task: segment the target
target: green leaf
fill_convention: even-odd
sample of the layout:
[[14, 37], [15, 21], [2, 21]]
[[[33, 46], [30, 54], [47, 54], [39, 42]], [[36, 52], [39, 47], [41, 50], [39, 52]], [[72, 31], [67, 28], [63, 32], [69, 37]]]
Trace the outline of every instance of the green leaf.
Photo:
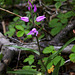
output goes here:
[[73, 13], [74, 12], [70, 11], [66, 13], [65, 14], [65, 18], [69, 18], [74, 15], [73, 14]]
[[57, 26], [57, 22], [60, 20], [56, 18], [54, 19], [52, 19], [49, 23], [49, 27], [56, 27]]
[[42, 72], [46, 72], [46, 70], [44, 66], [41, 61], [42, 60], [38, 60], [38, 64], [41, 65], [41, 70]]
[[0, 55], [0, 60], [2, 60], [3, 56], [2, 52]]
[[25, 34], [27, 35], [30, 31], [29, 30], [25, 30]]
[[17, 37], [22, 37], [24, 35], [24, 31], [18, 31], [17, 33]]
[[[49, 68], [53, 66], [51, 65], [55, 65], [55, 67], [60, 60], [61, 60], [60, 66], [64, 65], [64, 61], [65, 62], [63, 58], [61, 56], [57, 56], [48, 64], [47, 65], [47, 69], [51, 69]], [[48, 59], [48, 58], [47, 57], [47, 59]], [[47, 61], [47, 60], [46, 59], [46, 61]]]
[[62, 4], [60, 3], [62, 2], [57, 2], [55, 5], [56, 9], [59, 9]]
[[31, 69], [33, 68], [30, 66], [23, 66], [22, 70], [23, 69], [28, 69], [26, 70]]
[[47, 70], [51, 68], [53, 64], [51, 61], [49, 64], [48, 62], [47, 69]]
[[61, 51], [62, 53], [62, 49], [63, 51], [65, 47], [69, 45], [69, 44], [75, 40], [75, 37], [71, 39], [67, 42], [56, 52], [49, 56], [47, 60], [46, 65], [47, 67], [47, 64], [51, 62]]
[[60, 66], [61, 60], [60, 60], [56, 66], [52, 74], [53, 75], [58, 75]]
[[68, 19], [64, 18], [65, 19], [61, 19], [61, 23], [67, 23], [68, 21]]
[[27, 38], [32, 38], [32, 35], [27, 35]]
[[52, 61], [53, 64], [56, 65], [57, 65], [57, 63], [61, 60], [60, 66], [64, 65], [64, 61], [65, 62], [63, 58], [60, 56], [56, 56]]
[[48, 46], [50, 47], [46, 47], [43, 51], [44, 54], [51, 53], [52, 53], [53, 49], [54, 51], [54, 46]]
[[65, 15], [63, 13], [59, 13], [57, 17], [60, 19], [64, 19]]
[[57, 27], [55, 29], [54, 27], [51, 31], [51, 35], [53, 36], [59, 33], [61, 29], [62, 28]]
[[28, 30], [25, 30], [25, 35], [26, 33], [27, 37], [28, 38], [32, 38], [32, 35], [28, 35], [27, 34], [31, 31]]
[[24, 31], [24, 27], [21, 25], [17, 25], [15, 26], [17, 30], [19, 30]]
[[38, 74], [40, 72], [33, 70], [19, 70], [15, 71], [7, 71], [7, 73], [11, 73], [18, 74], [25, 74], [23, 75], [28, 74], [26, 75], [31, 74], [33, 75], [34, 74]]
[[48, 57], [44, 57], [43, 59], [44, 63], [44, 65], [47, 61]]
[[72, 62], [75, 63], [75, 53], [72, 53], [72, 55], [71, 53], [69, 57]]
[[71, 50], [73, 52], [75, 52], [75, 45], [74, 45]]
[[[24, 67], [21, 69], [31, 70], [29, 69], [34, 70], [33, 68], [37, 67], [33, 65], [29, 66], [30, 65], [26, 66], [22, 66]], [[35, 70], [36, 70], [36, 69], [35, 68]]]
[[[42, 23], [40, 22], [35, 21], [36, 26], [37, 25], [40, 25]], [[36, 19], [35, 18], [35, 20], [36, 20]]]
[[29, 65], [31, 65], [34, 61], [34, 59], [30, 59], [29, 61]]
[[24, 60], [24, 62], [28, 62], [30, 66], [34, 61], [34, 57], [35, 56], [31, 55], [29, 57]]
[[15, 22], [21, 18], [18, 17], [16, 17], [12, 20]]
[[5, 46], [8, 46], [18, 48], [18, 49], [28, 51], [33, 52], [39, 55], [41, 54], [36, 50], [28, 48], [20, 47], [21, 46], [17, 46], [11, 45], [13, 46], [7, 45]]
[[5, 35], [8, 34], [10, 38], [11, 37], [14, 35], [15, 31], [15, 29], [14, 28], [10, 28], [8, 32], [5, 33]]
[[45, 74], [39, 73], [36, 75], [43, 75]]
[[62, 24], [60, 23], [58, 23], [58, 26], [52, 29], [50, 33], [51, 33], [52, 37], [53, 36], [60, 32], [62, 28]]
[[38, 39], [38, 40], [42, 39], [45, 35], [46, 34], [42, 34]]
[[29, 58], [32, 59], [34, 58], [34, 55], [29, 55]]

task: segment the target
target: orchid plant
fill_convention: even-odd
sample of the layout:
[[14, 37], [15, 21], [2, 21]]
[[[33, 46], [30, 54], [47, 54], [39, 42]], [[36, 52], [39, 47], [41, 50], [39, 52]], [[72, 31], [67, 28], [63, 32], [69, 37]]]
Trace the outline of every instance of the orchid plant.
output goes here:
[[[20, 47], [15, 47], [23, 50], [33, 51], [32, 52], [36, 53], [39, 57], [40, 59], [38, 61], [38, 65], [42, 66], [41, 67], [41, 69], [40, 70], [36, 69], [32, 69], [36, 67], [37, 66], [32, 65], [34, 62], [34, 55], [30, 55], [29, 57], [24, 60], [24, 62], [28, 62], [29, 64], [29, 66], [25, 66], [24, 65], [23, 70], [15, 71], [14, 72], [12, 71], [7, 73], [14, 73], [21, 74], [25, 74], [40, 75], [48, 75], [52, 73], [52, 75], [58, 75], [59, 70], [60, 66], [64, 65], [64, 61], [65, 62], [63, 58], [64, 57], [59, 56], [59, 52], [60, 54], [62, 50], [70, 43], [75, 40], [75, 38], [72, 39], [67, 42], [62, 48], [57, 51], [55, 51], [54, 46], [50, 46], [45, 48], [42, 53], [45, 54], [50, 54], [50, 56], [42, 58], [41, 53], [40, 45], [39, 44], [38, 35], [39, 33], [35, 25], [34, 17], [32, 11], [34, 10], [34, 14], [36, 11], [37, 13], [37, 8], [35, 4], [33, 5], [33, 4], [33, 0], [28, 0], [28, 10], [31, 12], [32, 16], [31, 14], [32, 18], [33, 23], [32, 21], [33, 27], [31, 31], [27, 33], [27, 35], [31, 35], [35, 37], [36, 37], [38, 48], [39, 51], [36, 51], [31, 49]], [[39, 16], [36, 18], [36, 22], [40, 22], [45, 20], [43, 19], [46, 19], [45, 15], [41, 15], [43, 16]], [[30, 21], [29, 17], [25, 16], [23, 17], [22, 17], [19, 19], [25, 22], [29, 22]], [[33, 6], [34, 6], [34, 8], [33, 10]]]

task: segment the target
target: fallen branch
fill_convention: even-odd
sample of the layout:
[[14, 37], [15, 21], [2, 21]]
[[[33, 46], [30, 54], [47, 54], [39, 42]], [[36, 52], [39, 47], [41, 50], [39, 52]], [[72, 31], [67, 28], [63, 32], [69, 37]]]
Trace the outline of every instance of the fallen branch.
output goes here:
[[62, 31], [61, 29], [61, 32], [54, 37], [49, 43], [49, 44], [53, 44], [54, 46], [54, 43], [58, 45], [60, 43], [61, 39], [62, 39], [67, 35], [69, 31], [74, 29], [75, 27], [75, 19], [71, 24], [67, 25]]
[[[15, 54], [19, 52], [19, 50], [13, 47], [4, 46], [7, 45], [12, 45], [10, 44], [15, 45], [17, 44], [9, 42], [8, 38], [7, 40], [0, 32], [0, 43], [1, 45], [0, 46], [3, 45], [1, 49], [1, 51], [3, 54], [4, 55], [2, 61], [4, 62], [0, 62], [0, 72], [6, 69], [6, 66], [9, 65], [12, 59], [15, 55]], [[38, 50], [37, 44], [35, 43], [27, 43], [22, 46], [21, 47], [29, 48], [33, 49]], [[73, 46], [74, 45], [70, 45], [66, 47], [62, 52], [67, 53], [71, 53], [71, 49]], [[57, 50], [61, 48], [63, 46], [54, 46], [55, 50]], [[44, 48], [41, 48], [41, 52], [43, 49]], [[24, 50], [23, 53], [25, 52]]]

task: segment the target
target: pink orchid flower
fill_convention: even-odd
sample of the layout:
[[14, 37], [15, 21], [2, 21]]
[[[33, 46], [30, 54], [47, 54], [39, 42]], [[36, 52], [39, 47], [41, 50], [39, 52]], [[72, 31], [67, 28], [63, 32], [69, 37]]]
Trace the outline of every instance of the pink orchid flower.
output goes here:
[[43, 16], [38, 16], [36, 19], [37, 22], [39, 22], [45, 19], [46, 18], [43, 14]]
[[35, 35], [35, 33], [37, 37], [38, 34], [38, 30], [37, 32], [36, 28], [34, 28], [26, 35]]
[[29, 12], [31, 7], [32, 10], [32, 5], [30, 1], [28, 1], [29, 6], [28, 7]]
[[34, 12], [38, 11], [37, 10], [37, 8], [35, 4], [34, 5]]
[[27, 17], [21, 17], [21, 21], [22, 20], [26, 22], [29, 22], [29, 18]]

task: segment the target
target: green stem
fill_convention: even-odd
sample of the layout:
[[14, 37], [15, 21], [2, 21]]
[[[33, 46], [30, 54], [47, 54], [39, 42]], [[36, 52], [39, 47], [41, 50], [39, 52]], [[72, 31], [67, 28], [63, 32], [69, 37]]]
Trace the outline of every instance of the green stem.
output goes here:
[[[48, 75], [47, 69], [43, 62], [42, 63], [41, 53], [40, 56], [39, 56], [42, 64], [44, 68], [46, 71], [46, 75]], [[39, 51], [40, 54], [41, 52], [39, 42], [37, 35], [36, 38]]]
[[34, 17], [32, 10], [31, 8], [31, 13], [32, 21], [35, 28]]
[[[41, 54], [40, 55], [39, 58], [40, 56], [40, 60], [46, 72], [46, 75], [48, 75], [47, 69], [42, 61]], [[31, 8], [31, 12], [32, 22], [35, 28], [34, 16]], [[37, 35], [36, 38], [39, 51], [39, 53], [41, 53], [39, 42]]]

